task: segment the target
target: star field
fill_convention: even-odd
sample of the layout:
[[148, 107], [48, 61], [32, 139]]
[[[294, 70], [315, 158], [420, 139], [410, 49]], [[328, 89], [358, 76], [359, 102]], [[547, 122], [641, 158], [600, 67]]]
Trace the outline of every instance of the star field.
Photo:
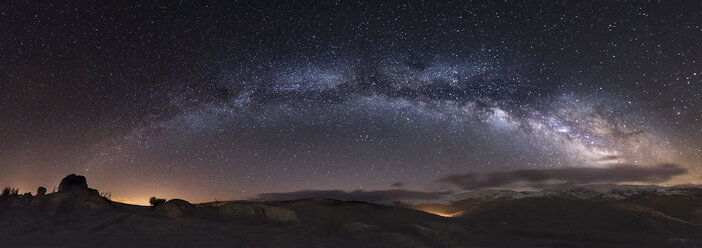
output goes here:
[[589, 3], [516, 1], [475, 3], [457, 1], [390, 3], [344, 2], [311, 3], [238, 1], [230, 3], [181, 1], [164, 3], [102, 3], [98, 4], [0, 3], [0, 48], [0, 170], [0, 182], [31, 190], [73, 172], [86, 175], [92, 185], [112, 192], [113, 197], [134, 202], [154, 195], [199, 200], [246, 198], [263, 193], [303, 190], [384, 190], [399, 185], [409, 190], [437, 189], [437, 179], [450, 174], [575, 167], [606, 168], [620, 164], [644, 167], [673, 162], [687, 172], [661, 184], [701, 183], [702, 177], [702, 25], [702, 5], [694, 1], [654, 3]]

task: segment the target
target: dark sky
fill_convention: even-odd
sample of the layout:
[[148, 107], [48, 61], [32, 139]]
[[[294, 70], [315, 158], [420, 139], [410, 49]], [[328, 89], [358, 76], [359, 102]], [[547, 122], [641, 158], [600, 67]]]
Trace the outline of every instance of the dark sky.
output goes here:
[[[256, 1], [211, 2], [201, 1], [106, 1], [66, 4], [49, 1], [13, 1], [0, 4], [0, 183], [31, 191], [40, 185], [52, 188], [66, 173], [84, 174], [92, 187], [111, 192], [115, 199], [142, 203], [152, 195], [198, 201], [245, 198], [261, 194], [302, 190], [403, 192], [446, 190], [445, 178], [469, 178], [535, 171], [558, 177], [565, 168], [611, 170], [635, 176], [598, 177], [599, 170], [584, 180], [566, 176], [560, 181], [618, 183], [631, 182], [669, 184], [702, 182], [702, 1], [665, 1], [661, 3], [602, 2], [597, 4], [553, 1], [463, 2], [434, 1], [398, 3], [331, 1], [325, 4], [288, 1], [267, 4]], [[659, 171], [675, 173], [655, 177]], [[643, 169], [648, 177], [636, 177]]]

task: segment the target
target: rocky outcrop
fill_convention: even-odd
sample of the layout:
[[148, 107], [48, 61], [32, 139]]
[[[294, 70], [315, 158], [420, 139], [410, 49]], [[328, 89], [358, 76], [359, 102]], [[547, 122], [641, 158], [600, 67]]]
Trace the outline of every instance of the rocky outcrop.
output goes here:
[[76, 196], [70, 193], [66, 192], [58, 192], [47, 195], [47, 199], [36, 204], [44, 204], [45, 207], [49, 214], [49, 215], [53, 215], [67, 213], [72, 211], [76, 200]]
[[375, 231], [379, 229], [379, 227], [374, 225], [370, 225], [365, 223], [358, 222], [354, 222], [352, 223], [348, 223], [343, 225], [342, 229], [347, 232], [370, 232]]
[[42, 195], [42, 197], [38, 197], [32, 204], [36, 206], [40, 206], [48, 210], [48, 214], [52, 215], [73, 212], [96, 211], [108, 209], [110, 206], [110, 201], [100, 196], [97, 190], [89, 188], [85, 177], [79, 175], [71, 174], [62, 179], [57, 192], [45, 195], [46, 189], [41, 186], [37, 191], [37, 195]]
[[71, 174], [62, 179], [58, 188], [58, 192], [65, 192], [73, 194], [77, 197], [94, 196], [99, 196], [99, 192], [94, 189], [88, 188], [87, 182], [85, 177], [79, 175]]
[[219, 207], [218, 211], [220, 216], [226, 219], [249, 219], [254, 218], [258, 215], [262, 214], [261, 207], [249, 204], [236, 202], [229, 202]]
[[171, 218], [178, 218], [188, 214], [192, 210], [194, 206], [188, 202], [184, 200], [178, 199], [173, 199], [166, 202], [156, 205], [155, 208], [156, 212], [160, 215]]
[[294, 223], [299, 221], [295, 212], [287, 208], [276, 206], [271, 206], [264, 203], [250, 202], [229, 202], [219, 207], [218, 211], [220, 217], [227, 220], [248, 221], [261, 222], [259, 221], [267, 222], [290, 223]]
[[294, 211], [285, 208], [272, 206], [268, 206], [263, 208], [263, 215], [269, 220], [279, 222], [294, 222], [298, 221], [298, 219]]
[[93, 196], [82, 197], [77, 199], [75, 203], [75, 207], [86, 210], [94, 211], [107, 209], [110, 206], [108, 201], [104, 198], [100, 196], [91, 195]]
[[38, 187], [36, 196], [44, 196], [46, 193], [46, 188], [44, 187]]
[[226, 220], [249, 221], [253, 221], [257, 223], [262, 222], [294, 223], [299, 221], [295, 212], [290, 209], [278, 206], [272, 206], [265, 203], [240, 201], [238, 202], [228, 202], [218, 207], [218, 212], [219, 216]]

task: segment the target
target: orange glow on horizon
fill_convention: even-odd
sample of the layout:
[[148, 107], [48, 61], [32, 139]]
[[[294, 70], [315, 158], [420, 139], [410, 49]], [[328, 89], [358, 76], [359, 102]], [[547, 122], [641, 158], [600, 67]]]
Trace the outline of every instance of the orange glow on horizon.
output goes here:
[[150, 206], [149, 199], [147, 198], [141, 199], [143, 198], [113, 198], [112, 201], [122, 203], [134, 205], [146, 206]]
[[447, 213], [438, 211], [420, 210], [431, 214], [449, 218], [456, 217], [460, 216], [464, 214], [464, 211], [459, 211], [451, 213]]

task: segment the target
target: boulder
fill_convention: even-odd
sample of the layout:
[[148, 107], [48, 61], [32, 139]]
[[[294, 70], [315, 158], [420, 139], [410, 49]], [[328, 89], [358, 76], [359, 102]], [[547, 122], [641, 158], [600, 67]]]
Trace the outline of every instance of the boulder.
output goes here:
[[156, 209], [157, 213], [163, 216], [171, 218], [178, 218], [183, 216], [183, 212], [174, 205], [173, 204], [169, 204], [163, 203], [156, 207]]
[[184, 200], [178, 199], [173, 199], [163, 203], [159, 204], [155, 206], [156, 212], [161, 215], [166, 217], [173, 218], [178, 218], [183, 216], [189, 213], [193, 209], [193, 205], [188, 202]]
[[297, 217], [294, 211], [285, 208], [272, 206], [268, 206], [263, 208], [263, 215], [269, 220], [279, 222], [294, 222], [298, 221]]
[[11, 208], [17, 208], [21, 207], [22, 203], [22, 202], [19, 197], [10, 197], [5, 199], [7, 206], [9, 206]]
[[226, 219], [254, 218], [257, 214], [257, 209], [253, 206], [249, 204], [234, 202], [230, 202], [220, 206], [218, 211], [220, 216]]
[[78, 175], [74, 174], [70, 174], [61, 180], [58, 190], [60, 192], [67, 192], [71, 190], [73, 188], [88, 188], [87, 182], [85, 177], [83, 176]]
[[29, 192], [27, 192], [22, 195], [18, 196], [18, 197], [20, 201], [22, 206], [25, 206], [29, 204], [34, 198], [34, 196]]
[[99, 195], [98, 191], [94, 189], [88, 188], [87, 182], [84, 176], [77, 175], [71, 174], [62, 179], [58, 188], [58, 192], [66, 192], [71, 193], [78, 197], [90, 196]]
[[50, 215], [54, 215], [58, 214], [65, 213], [72, 211], [75, 205], [76, 196], [68, 192], [58, 192], [47, 195], [46, 201], [44, 201], [46, 207]]
[[354, 222], [352, 223], [348, 223], [346, 224], [342, 227], [344, 231], [351, 232], [370, 232], [378, 230], [380, 228], [377, 226], [359, 222]]
[[37, 193], [36, 196], [44, 196], [46, 193], [46, 189], [45, 187], [41, 187], [41, 186], [37, 189]]
[[687, 239], [681, 238], [669, 238], [667, 241], [669, 242], [667, 243], [673, 247], [688, 247], [688, 244]]
[[91, 195], [93, 196], [82, 197], [78, 199], [75, 203], [75, 207], [83, 210], [87, 210], [94, 211], [103, 210], [109, 208], [109, 202], [104, 198], [100, 196], [99, 196]]
[[194, 206], [187, 201], [180, 199], [172, 199], [166, 202], [168, 204], [172, 204], [176, 206], [180, 209], [185, 211], [186, 212], [190, 211], [193, 207]]

